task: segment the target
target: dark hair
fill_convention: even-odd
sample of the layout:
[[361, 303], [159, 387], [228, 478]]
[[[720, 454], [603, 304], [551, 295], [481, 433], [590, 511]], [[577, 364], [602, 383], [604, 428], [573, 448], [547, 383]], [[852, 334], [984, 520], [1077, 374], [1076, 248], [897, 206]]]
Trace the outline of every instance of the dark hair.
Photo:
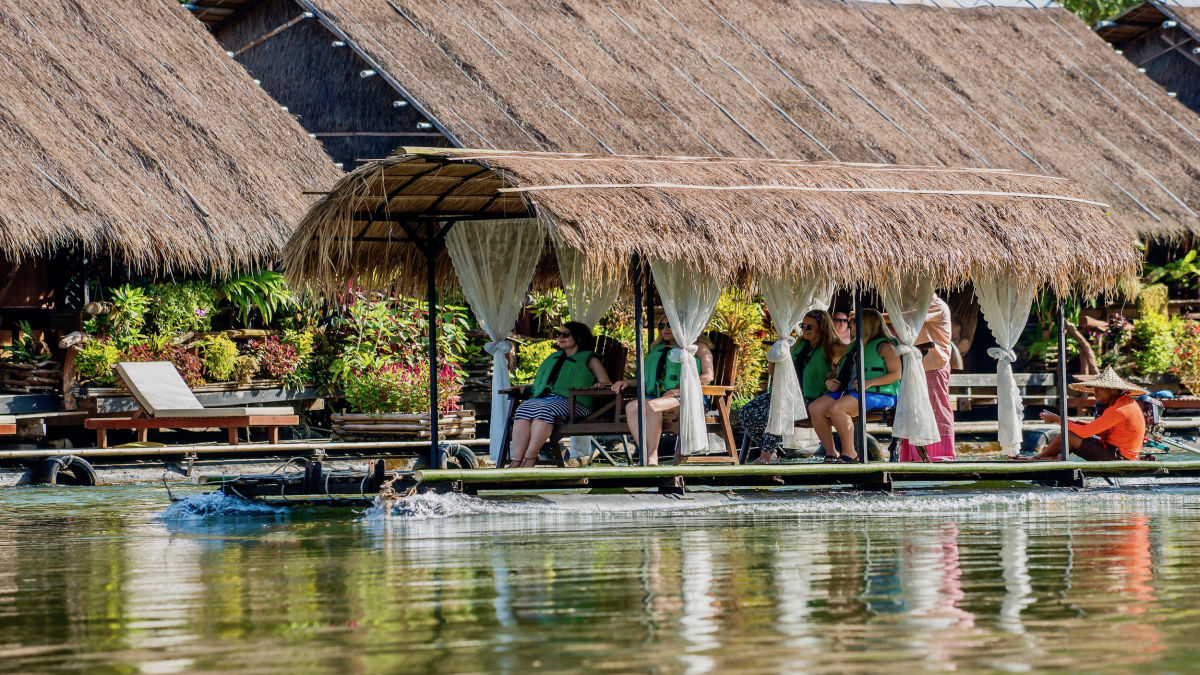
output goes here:
[[809, 311], [804, 317], [816, 320], [818, 336], [817, 345], [823, 352], [823, 357], [828, 365], [833, 366], [834, 348], [841, 343], [829, 312], [817, 309]]
[[563, 323], [563, 328], [570, 333], [580, 351], [594, 351], [596, 343], [595, 337], [587, 326], [579, 322], [571, 322]]

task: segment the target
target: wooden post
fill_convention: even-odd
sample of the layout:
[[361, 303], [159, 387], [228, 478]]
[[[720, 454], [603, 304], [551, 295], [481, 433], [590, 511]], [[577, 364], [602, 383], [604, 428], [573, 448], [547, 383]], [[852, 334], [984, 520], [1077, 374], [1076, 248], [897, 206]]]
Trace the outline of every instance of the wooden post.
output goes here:
[[1068, 403], [1066, 356], [1065, 304], [1064, 298], [1058, 297], [1057, 302], [1056, 318], [1058, 345], [1057, 381], [1060, 416], [1061, 460], [1066, 462], [1069, 456]]
[[439, 431], [437, 337], [437, 296], [435, 284], [435, 260], [436, 251], [432, 242], [427, 245], [425, 252], [427, 272], [427, 312], [428, 334], [428, 351], [430, 375], [430, 447], [429, 466], [438, 469], [444, 468], [440, 463], [439, 440]]
[[635, 348], [635, 373], [637, 392], [637, 444], [640, 451], [640, 466], [648, 466], [648, 450], [645, 444], [645, 420], [646, 390], [644, 378], [644, 360], [645, 350], [643, 326], [642, 299], [642, 267], [640, 257], [636, 253], [631, 258], [634, 292]]
[[855, 437], [852, 442], [858, 453], [859, 463], [866, 463], [868, 454], [866, 436], [865, 372], [862, 307], [861, 298], [861, 291], [856, 290], [854, 294], [854, 304], [856, 339], [856, 369], [858, 401], [858, 415], [855, 425]]

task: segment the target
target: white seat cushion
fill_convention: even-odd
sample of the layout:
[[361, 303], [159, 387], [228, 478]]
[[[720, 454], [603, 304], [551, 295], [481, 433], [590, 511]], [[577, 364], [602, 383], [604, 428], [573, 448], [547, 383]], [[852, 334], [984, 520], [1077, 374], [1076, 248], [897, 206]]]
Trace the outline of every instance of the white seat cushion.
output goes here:
[[169, 362], [120, 362], [113, 368], [140, 404], [150, 416], [158, 416], [163, 410], [203, 410], [203, 406], [195, 397], [173, 364]]

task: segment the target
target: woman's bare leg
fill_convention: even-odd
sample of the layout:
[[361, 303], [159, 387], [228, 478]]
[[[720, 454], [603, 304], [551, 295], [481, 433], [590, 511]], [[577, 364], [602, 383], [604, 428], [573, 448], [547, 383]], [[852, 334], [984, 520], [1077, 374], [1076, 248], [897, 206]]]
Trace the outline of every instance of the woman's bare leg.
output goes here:
[[850, 396], [844, 396], [836, 401], [829, 413], [829, 417], [838, 434], [842, 444], [842, 454], [853, 459], [857, 458], [854, 436], [853, 421], [858, 413], [858, 400]]
[[531, 424], [530, 434], [522, 464], [523, 467], [535, 467], [539, 452], [542, 447], [549, 439], [555, 426], [551, 423], [540, 420], [533, 420]]
[[830, 410], [837, 401], [827, 396], [822, 396], [813, 402], [808, 408], [808, 412], [813, 429], [818, 437], [827, 457], [836, 457], [837, 450], [833, 437], [833, 431], [829, 417]]
[[519, 419], [514, 421], [512, 432], [512, 440], [510, 446], [510, 462], [507, 468], [515, 468], [521, 466], [525, 451], [529, 444], [529, 440], [531, 431], [531, 420]]

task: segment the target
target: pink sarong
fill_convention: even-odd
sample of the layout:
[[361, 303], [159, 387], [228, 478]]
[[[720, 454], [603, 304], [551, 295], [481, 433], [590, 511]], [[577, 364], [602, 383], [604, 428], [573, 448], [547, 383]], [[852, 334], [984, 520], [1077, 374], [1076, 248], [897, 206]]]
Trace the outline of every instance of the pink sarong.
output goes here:
[[[932, 461], [955, 460], [954, 419], [949, 395], [950, 367], [948, 362], [944, 367], [938, 370], [925, 372], [930, 399], [940, 438], [937, 443], [925, 446], [927, 457]], [[902, 440], [899, 453], [899, 462], [920, 462], [920, 457], [915, 447], [906, 440]]]

